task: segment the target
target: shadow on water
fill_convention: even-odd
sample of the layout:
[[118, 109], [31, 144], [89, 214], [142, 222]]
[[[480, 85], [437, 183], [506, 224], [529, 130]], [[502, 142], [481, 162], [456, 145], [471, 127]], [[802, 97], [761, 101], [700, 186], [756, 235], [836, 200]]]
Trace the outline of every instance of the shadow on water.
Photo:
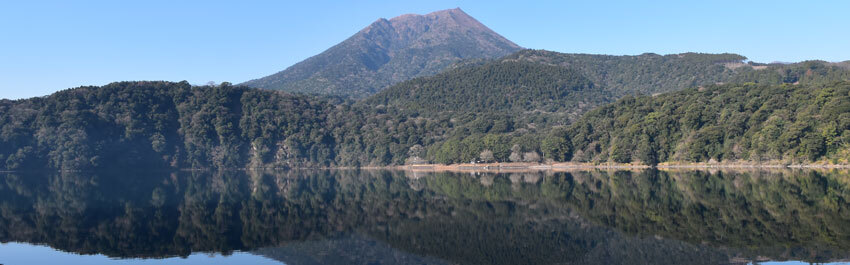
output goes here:
[[836, 261], [850, 259], [850, 173], [839, 171], [620, 171], [536, 172], [501, 174], [433, 173], [375, 170], [298, 170], [277, 172], [248, 171], [0, 173], [0, 241], [46, 245], [59, 250], [83, 254], [102, 254], [117, 258], [150, 258], [183, 257], [199, 252], [231, 253], [243, 250], [290, 264], [669, 264], [724, 264], [771, 260]]

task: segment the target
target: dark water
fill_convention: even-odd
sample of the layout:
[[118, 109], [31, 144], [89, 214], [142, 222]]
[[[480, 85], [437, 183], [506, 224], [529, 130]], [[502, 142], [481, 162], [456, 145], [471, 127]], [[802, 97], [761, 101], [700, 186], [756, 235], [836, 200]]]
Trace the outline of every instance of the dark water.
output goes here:
[[850, 259], [850, 173], [839, 171], [598, 171], [559, 173], [478, 174], [341, 170], [321, 171], [249, 172], [244, 171], [0, 173], [0, 264], [474, 264], [742, 264], [772, 261], [837, 262]]

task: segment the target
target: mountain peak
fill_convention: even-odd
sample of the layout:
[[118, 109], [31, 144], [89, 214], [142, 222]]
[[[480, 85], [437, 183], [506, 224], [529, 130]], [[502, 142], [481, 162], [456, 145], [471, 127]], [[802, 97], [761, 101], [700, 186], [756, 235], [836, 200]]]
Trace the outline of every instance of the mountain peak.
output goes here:
[[424, 16], [428, 17], [437, 18], [441, 18], [445, 17], [454, 19], [459, 21], [463, 21], [472, 22], [480, 24], [475, 19], [459, 8], [455, 8], [453, 9], [449, 9], [437, 11], [424, 15]]
[[432, 18], [441, 17], [453, 16], [473, 18], [459, 8], [454, 8], [452, 9], [448, 9], [436, 11], [422, 15], [418, 14], [406, 14], [400, 15], [391, 19], [391, 20], [396, 19], [401, 19], [409, 17], [415, 17], [419, 16]]
[[432, 26], [443, 26], [447, 28], [462, 29], [462, 30], [471, 31], [475, 30], [480, 31], [492, 31], [459, 8], [455, 8], [432, 12], [424, 15], [412, 14], [407, 14], [395, 17], [388, 21], [396, 28], [411, 28], [425, 25]]
[[461, 14], [466, 15], [466, 13], [459, 7], [455, 7], [457, 8], [447, 9], [443, 10], [435, 11], [429, 14], [443, 13], [456, 14]]
[[454, 63], [464, 59], [495, 58], [505, 56], [522, 48], [488, 28], [459, 8], [431, 12], [423, 15], [415, 14], [405, 14], [390, 19], [380, 18], [347, 39], [320, 54], [298, 63], [276, 74], [244, 83], [245, 85], [262, 88], [319, 94], [347, 95], [357, 97], [364, 97], [375, 93], [390, 85], [416, 77], [435, 74]]

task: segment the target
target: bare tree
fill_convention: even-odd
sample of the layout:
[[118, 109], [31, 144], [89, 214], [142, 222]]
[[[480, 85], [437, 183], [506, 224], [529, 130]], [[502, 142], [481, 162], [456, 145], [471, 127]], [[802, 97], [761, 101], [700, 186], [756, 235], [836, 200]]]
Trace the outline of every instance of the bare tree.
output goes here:
[[493, 152], [489, 150], [485, 150], [480, 153], [480, 159], [485, 162], [490, 162], [495, 161], [495, 158]]
[[537, 152], [531, 151], [533, 152], [528, 152], [524, 153], [523, 158], [524, 161], [527, 162], [539, 162], [541, 158], [541, 157]]

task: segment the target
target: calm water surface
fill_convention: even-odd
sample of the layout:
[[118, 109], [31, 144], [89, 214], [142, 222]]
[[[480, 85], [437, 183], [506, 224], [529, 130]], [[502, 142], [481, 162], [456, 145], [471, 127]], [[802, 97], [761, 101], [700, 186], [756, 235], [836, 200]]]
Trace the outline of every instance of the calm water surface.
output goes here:
[[507, 173], [430, 173], [395, 171], [295, 171], [268, 172], [254, 171], [0, 173], [0, 264], [473, 264], [777, 264], [840, 263], [850, 259], [850, 173], [843, 171], [602, 171]]

